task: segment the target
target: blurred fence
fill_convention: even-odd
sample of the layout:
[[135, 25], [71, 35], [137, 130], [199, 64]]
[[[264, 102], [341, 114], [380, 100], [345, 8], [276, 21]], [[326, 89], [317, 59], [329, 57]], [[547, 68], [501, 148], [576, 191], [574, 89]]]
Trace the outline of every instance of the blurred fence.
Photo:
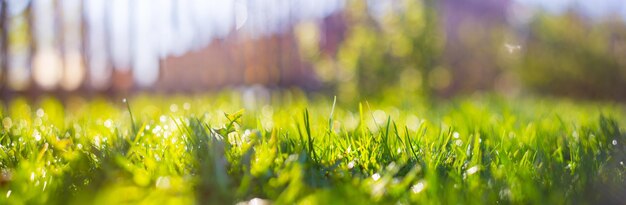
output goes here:
[[343, 1], [328, 0], [315, 2], [299, 0], [237, 1], [233, 0], [219, 1], [187, 0], [180, 1], [164, 0], [32, 0], [21, 1], [1, 0], [0, 70], [2, 89], [12, 91], [102, 91], [123, 92], [135, 89], [146, 89], [172, 91], [213, 89], [229, 85], [248, 84], [263, 84], [271, 86], [295, 85], [309, 87], [315, 84], [311, 67], [301, 60], [293, 31], [294, 23], [311, 21], [320, 22], [319, 27], [335, 23], [323, 20], [342, 8]]
[[359, 96], [382, 95], [390, 91], [412, 94], [449, 96], [481, 90], [518, 94], [521, 90], [548, 94], [600, 99], [626, 99], [626, 4], [618, 0], [605, 0], [594, 3], [578, 0], [568, 1], [571, 5], [551, 1], [543, 3], [523, 0], [420, 0], [320, 0], [233, 0], [215, 1], [193, 0], [26, 0], [22, 1], [0, 0], [0, 69], [2, 92], [81, 92], [104, 91], [111, 93], [123, 93], [137, 89], [173, 92], [218, 89], [228, 86], [260, 84], [271, 87], [297, 86], [308, 89], [321, 89], [341, 93], [340, 98], [355, 99]]

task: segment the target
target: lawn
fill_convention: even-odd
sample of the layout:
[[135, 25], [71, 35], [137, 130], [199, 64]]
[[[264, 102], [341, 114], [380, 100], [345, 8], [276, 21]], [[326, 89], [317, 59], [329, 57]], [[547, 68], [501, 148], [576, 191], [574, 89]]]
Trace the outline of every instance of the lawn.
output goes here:
[[63, 103], [53, 98], [42, 98], [33, 102], [18, 98], [4, 104], [0, 137], [0, 204], [194, 204], [272, 203], [279, 204], [528, 204], [626, 204], [626, 151], [625, 110], [622, 104], [528, 97], [517, 99], [485, 94], [445, 100], [427, 100], [416, 98], [389, 96], [355, 103], [334, 101], [333, 96], [308, 96], [296, 91], [285, 91], [257, 98], [234, 91], [198, 96], [175, 96], [141, 95], [126, 100], [67, 98]]

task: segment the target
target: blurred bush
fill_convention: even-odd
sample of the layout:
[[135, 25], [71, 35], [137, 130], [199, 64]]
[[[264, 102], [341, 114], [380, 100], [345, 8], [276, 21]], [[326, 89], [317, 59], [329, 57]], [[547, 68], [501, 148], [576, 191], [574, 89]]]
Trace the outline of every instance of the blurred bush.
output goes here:
[[522, 25], [512, 22], [504, 11], [511, 5], [495, 3], [466, 3], [461, 6], [425, 0], [427, 1], [395, 1], [385, 6], [376, 6], [383, 12], [372, 12], [372, 5], [361, 1], [349, 1], [344, 12], [347, 28], [345, 39], [341, 43], [335, 56], [318, 55], [312, 58], [326, 87], [340, 94], [340, 98], [349, 99], [386, 96], [390, 93], [399, 94], [410, 94], [422, 96], [449, 96], [480, 91], [494, 91], [516, 95], [520, 89], [532, 93], [602, 100], [626, 100], [626, 24], [617, 16], [600, 19], [591, 19], [573, 10], [559, 15], [538, 12]]
[[618, 18], [613, 18], [600, 22], [592, 22], [572, 12], [560, 16], [548, 15], [542, 15], [536, 18], [530, 25], [530, 32], [527, 40], [525, 52], [517, 69], [525, 86], [538, 93], [561, 95], [582, 98], [605, 99], [626, 100], [626, 25]]
[[318, 58], [318, 70], [327, 68], [330, 63], [339, 68], [332, 78], [324, 79], [331, 90], [340, 92], [339, 98], [352, 99], [358, 96], [363, 97], [377, 97], [391, 89], [395, 91], [420, 92], [426, 96], [429, 95], [428, 83], [427, 75], [433, 68], [440, 51], [442, 41], [438, 26], [434, 2], [430, 0], [422, 1], [403, 0], [391, 2], [380, 12], [371, 12], [371, 6], [364, 1], [348, 1], [346, 6], [345, 17], [348, 26], [345, 39], [340, 45], [336, 56]]

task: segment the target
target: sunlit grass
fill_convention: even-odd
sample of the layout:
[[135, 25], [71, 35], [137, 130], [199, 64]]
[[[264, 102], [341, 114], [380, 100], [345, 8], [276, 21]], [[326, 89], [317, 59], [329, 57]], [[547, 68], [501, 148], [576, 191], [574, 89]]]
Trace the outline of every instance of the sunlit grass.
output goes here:
[[392, 96], [377, 101], [365, 100], [355, 104], [336, 102], [331, 97], [309, 100], [297, 92], [274, 93], [270, 96], [250, 98], [237, 92], [225, 92], [218, 95], [195, 97], [146, 96], [129, 99], [128, 103], [98, 99], [69, 98], [63, 104], [49, 97], [32, 103], [19, 99], [8, 102], [2, 113], [2, 132], [0, 136], [0, 204], [57, 204], [179, 203], [218, 204], [244, 202], [251, 200], [281, 204], [304, 203], [320, 204], [371, 203], [488, 204], [503, 203], [542, 204], [624, 202], [626, 178], [626, 135], [623, 129], [625, 112], [620, 105], [544, 99], [507, 99], [491, 96], [478, 96], [425, 103], [421, 100]]

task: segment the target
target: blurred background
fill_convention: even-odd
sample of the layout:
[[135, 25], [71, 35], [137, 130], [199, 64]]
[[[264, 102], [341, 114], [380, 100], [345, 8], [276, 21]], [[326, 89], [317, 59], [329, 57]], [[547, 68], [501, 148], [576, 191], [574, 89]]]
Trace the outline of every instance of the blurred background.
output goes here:
[[236, 87], [253, 87], [263, 89], [299, 88], [306, 91], [332, 93], [343, 99], [351, 99], [386, 96], [393, 94], [447, 97], [482, 92], [497, 92], [506, 95], [518, 95], [526, 93], [571, 97], [575, 98], [620, 101], [626, 100], [626, 3], [622, 0], [438, 0], [131, 0], [0, 0], [0, 90], [3, 100], [18, 95], [126, 95], [138, 92], [177, 93], [196, 93]]

